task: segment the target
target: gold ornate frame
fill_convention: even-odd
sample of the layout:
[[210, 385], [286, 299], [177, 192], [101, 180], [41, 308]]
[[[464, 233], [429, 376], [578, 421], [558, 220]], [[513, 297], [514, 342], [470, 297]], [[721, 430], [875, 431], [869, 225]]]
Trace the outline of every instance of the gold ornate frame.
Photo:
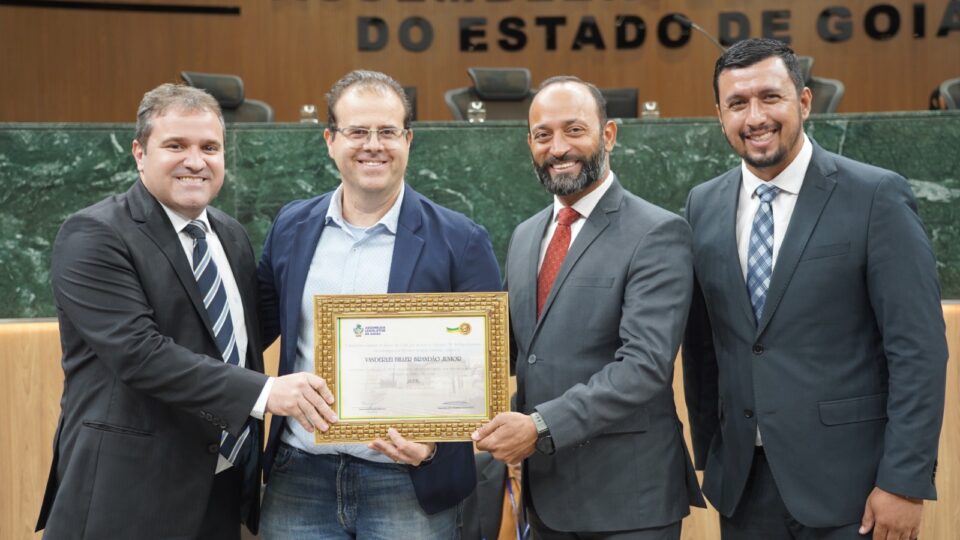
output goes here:
[[407, 439], [423, 442], [432, 441], [469, 441], [472, 432], [501, 412], [509, 411], [509, 314], [507, 292], [487, 293], [417, 293], [362, 295], [318, 295], [314, 297], [315, 317], [315, 370], [317, 375], [325, 379], [336, 400], [334, 407], [340, 399], [338, 380], [337, 352], [338, 348], [337, 322], [341, 319], [364, 317], [406, 317], [464, 315], [485, 317], [486, 325], [486, 373], [487, 387], [486, 418], [479, 420], [474, 416], [467, 418], [446, 417], [433, 419], [401, 420], [341, 420], [324, 433], [316, 430], [316, 443], [366, 443], [378, 438], [385, 438], [389, 427], [395, 428]]

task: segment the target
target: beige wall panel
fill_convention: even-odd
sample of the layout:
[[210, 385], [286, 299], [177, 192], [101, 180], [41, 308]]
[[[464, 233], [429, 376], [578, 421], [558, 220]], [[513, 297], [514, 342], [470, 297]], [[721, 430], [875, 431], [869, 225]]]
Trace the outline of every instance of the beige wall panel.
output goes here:
[[[465, 69], [471, 66], [529, 66], [535, 82], [562, 72], [578, 75], [604, 87], [637, 86], [642, 100], [658, 100], [665, 117], [713, 115], [711, 80], [717, 50], [705, 37], [695, 32], [687, 46], [671, 50], [657, 42], [658, 21], [670, 12], [682, 12], [713, 34], [718, 34], [718, 12], [740, 11], [750, 19], [752, 37], [760, 35], [763, 10], [790, 9], [788, 33], [797, 52], [816, 57], [815, 75], [844, 80], [847, 89], [840, 112], [907, 110], [925, 109], [929, 92], [944, 79], [960, 76], [960, 30], [937, 38], [937, 29], [951, 0], [888, 0], [902, 18], [898, 34], [885, 42], [867, 38], [863, 21], [868, 10], [881, 2], [870, 0], [812, 0], [804, 3], [745, 0], [628, 1], [624, 0], [560, 1], [410, 1], [192, 0], [189, 4], [241, 7], [241, 16], [113, 12], [0, 6], [0, 50], [5, 51], [4, 84], [0, 85], [0, 121], [133, 121], [135, 108], [143, 92], [161, 82], [178, 79], [179, 70], [235, 73], [244, 79], [249, 97], [265, 100], [275, 108], [277, 121], [295, 121], [301, 103], [323, 104], [322, 95], [337, 78], [353, 68], [385, 70], [406, 85], [418, 86], [420, 119], [443, 120], [452, 118], [443, 101], [444, 90], [469, 84]], [[817, 15], [827, 6], [846, 6], [851, 12], [852, 38], [844, 43], [827, 43], [816, 34]], [[434, 34], [432, 46], [422, 53], [403, 50], [397, 36], [401, 21], [417, 15], [430, 21]], [[357, 17], [378, 16], [388, 22], [389, 42], [381, 52], [357, 51]], [[639, 49], [615, 50], [616, 16], [637, 14], [647, 23], [646, 39]], [[486, 52], [459, 52], [458, 20], [462, 17], [486, 17]], [[499, 21], [512, 15], [524, 19], [527, 43], [523, 51], [507, 52], [497, 46]], [[607, 49], [570, 50], [579, 22], [584, 15], [595, 17]], [[546, 31], [533, 23], [536, 16], [566, 16], [567, 24], [557, 29], [557, 51], [545, 50]], [[925, 5], [926, 37], [913, 38], [913, 3]], [[154, 0], [150, 3], [185, 4], [179, 1]]]

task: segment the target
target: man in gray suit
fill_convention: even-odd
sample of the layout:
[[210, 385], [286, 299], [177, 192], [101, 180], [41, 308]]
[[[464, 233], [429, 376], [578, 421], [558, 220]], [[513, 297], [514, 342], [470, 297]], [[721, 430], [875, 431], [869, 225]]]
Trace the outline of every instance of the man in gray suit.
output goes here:
[[724, 539], [861, 538], [872, 530], [874, 539], [904, 539], [918, 536], [923, 499], [934, 499], [937, 444], [942, 419], [947, 352], [934, 257], [909, 186], [902, 176], [824, 151], [804, 134], [802, 122], [808, 117], [812, 95], [804, 83], [796, 56], [785, 44], [772, 40], [748, 40], [734, 45], [716, 62], [714, 87], [720, 124], [732, 148], [742, 157], [742, 165], [691, 190], [685, 210], [692, 227], [696, 286], [683, 352], [685, 387], [697, 467], [705, 469], [703, 491], [720, 513]]
[[614, 148], [618, 126], [606, 118], [604, 101], [597, 88], [574, 77], [555, 77], [543, 82], [530, 107], [528, 140], [537, 176], [554, 198], [554, 203], [517, 227], [510, 243], [506, 266], [518, 385], [518, 412], [502, 413], [474, 434], [479, 448], [510, 464], [524, 459], [524, 494], [529, 520], [536, 539], [614, 538], [619, 539], [677, 539], [690, 504], [703, 505], [675, 409], [672, 385], [674, 361], [683, 331], [692, 290], [690, 231], [684, 220], [624, 190], [609, 167], [609, 154]]

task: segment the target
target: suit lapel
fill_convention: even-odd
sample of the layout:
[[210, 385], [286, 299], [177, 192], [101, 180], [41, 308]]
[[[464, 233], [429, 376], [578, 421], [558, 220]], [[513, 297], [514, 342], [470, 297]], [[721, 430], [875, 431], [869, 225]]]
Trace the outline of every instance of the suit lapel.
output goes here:
[[254, 311], [256, 307], [252, 301], [256, 293], [245, 286], [250, 282], [250, 277], [247, 271], [253, 269], [240, 258], [246, 250], [247, 241], [246, 237], [220, 219], [216, 209], [208, 207], [207, 212], [211, 227], [219, 239], [229, 264], [243, 305], [245, 327], [247, 338], [247, 350], [245, 367], [263, 372], [263, 367], [259, 364], [260, 355], [253, 352], [260, 346], [257, 339], [258, 329], [255, 324], [257, 317]]
[[[610, 224], [610, 214], [619, 210], [624, 194], [623, 189], [614, 177], [612, 184], [593, 210], [574, 240], [561, 266], [551, 290], [544, 304], [543, 311], [536, 327], [538, 329], [543, 321], [547, 316], [553, 302], [568, 275], [586, 250]], [[536, 282], [532, 290], [536, 291]], [[539, 253], [539, 249], [533, 253]]]
[[521, 257], [517, 263], [519, 270], [517, 284], [509, 283], [508, 287], [511, 297], [510, 302], [519, 306], [518, 311], [527, 323], [523, 327], [531, 330], [526, 333], [527, 341], [524, 345], [529, 346], [534, 334], [534, 330], [538, 324], [537, 317], [537, 285], [539, 257], [542, 240], [546, 232], [553, 214], [552, 204], [536, 215], [530, 229], [530, 233], [527, 238], [518, 238], [519, 253], [530, 254]]
[[289, 365], [281, 366], [279, 372], [283, 374], [292, 372], [294, 362], [296, 358], [296, 347], [302, 301], [308, 272], [318, 243], [326, 222], [326, 216], [333, 193], [331, 195], [321, 199], [316, 206], [303, 221], [297, 223], [295, 235], [289, 245], [292, 248], [284, 282], [289, 284], [285, 298], [281, 299], [282, 308], [285, 312], [285, 320], [290, 322], [284, 326], [282, 338], [283, 353], [281, 358], [286, 360]]
[[393, 293], [409, 292], [411, 281], [425, 242], [419, 233], [422, 222], [422, 207], [417, 193], [407, 185], [404, 189], [404, 195], [400, 210], [387, 291]]
[[154, 242], [170, 263], [184, 291], [188, 296], [198, 315], [204, 323], [211, 340], [215, 342], [215, 336], [190, 265], [178, 236], [162, 207], [138, 180], [128, 192], [132, 219], [140, 223], [140, 229], [150, 240]]
[[763, 332], [777, 308], [793, 275], [800, 258], [815, 227], [831, 195], [836, 183], [831, 177], [835, 171], [833, 164], [818, 146], [814, 143], [814, 152], [798, 196], [797, 202], [782, 244], [779, 250], [775, 266], [760, 322], [757, 326], [757, 337]]
[[736, 223], [742, 179], [742, 174], [738, 168], [726, 178], [720, 190], [719, 221], [720, 237], [724, 243], [722, 250], [723, 267], [726, 273], [725, 279], [740, 291], [733, 295], [740, 311], [751, 326], [756, 324], [754, 315], [740, 261], [737, 243]]

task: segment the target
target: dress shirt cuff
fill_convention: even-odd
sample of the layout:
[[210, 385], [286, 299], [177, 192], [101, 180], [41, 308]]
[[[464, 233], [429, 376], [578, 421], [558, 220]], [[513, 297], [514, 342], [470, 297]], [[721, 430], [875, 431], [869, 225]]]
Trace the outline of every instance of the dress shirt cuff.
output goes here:
[[274, 377], [269, 377], [262, 390], [249, 416], [251, 416], [261, 421], [264, 417], [267, 401], [275, 379]]

